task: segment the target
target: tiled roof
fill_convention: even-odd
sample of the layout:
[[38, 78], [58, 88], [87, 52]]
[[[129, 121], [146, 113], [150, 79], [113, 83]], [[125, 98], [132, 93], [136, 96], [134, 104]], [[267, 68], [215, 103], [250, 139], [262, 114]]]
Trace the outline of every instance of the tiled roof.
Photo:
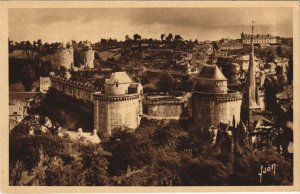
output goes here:
[[[259, 38], [276, 38], [272, 35], [264, 34], [260, 35], [253, 35], [253, 37], [254, 39]], [[251, 38], [251, 35], [245, 35], [245, 38]]]
[[50, 77], [40, 77], [40, 82], [45, 82], [50, 81]]
[[106, 84], [115, 84], [117, 81], [119, 84], [126, 83], [131, 83], [133, 82], [131, 78], [130, 78], [126, 72], [114, 72], [116, 73], [112, 73], [111, 77], [106, 81]]
[[201, 73], [200, 71], [199, 76], [198, 78], [202, 79], [217, 80], [227, 80], [227, 79], [216, 65], [204, 65], [202, 68]]
[[129, 88], [137, 88], [139, 84], [140, 83], [131, 83], [129, 86]]

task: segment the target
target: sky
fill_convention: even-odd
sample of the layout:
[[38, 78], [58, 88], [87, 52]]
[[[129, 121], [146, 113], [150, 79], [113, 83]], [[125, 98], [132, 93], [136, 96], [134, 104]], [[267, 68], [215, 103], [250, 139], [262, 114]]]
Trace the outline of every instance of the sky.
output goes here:
[[251, 33], [251, 21], [255, 21], [255, 34], [271, 34], [277, 36], [292, 37], [293, 31], [293, 14], [291, 8], [276, 8], [272, 7], [266, 8], [244, 8], [241, 7], [237, 8], [91, 8], [34, 8], [19, 8], [9, 9], [9, 38], [15, 41], [32, 40], [42, 39], [43, 42], [66, 42], [72, 40], [88, 40], [93, 42], [97, 42], [102, 38], [115, 38], [119, 40], [124, 40], [126, 35], [132, 36], [136, 33], [140, 34], [143, 38], [149, 38], [160, 39], [160, 34], [179, 34], [185, 40], [195, 39], [202, 40], [218, 40], [222, 38], [239, 38], [241, 32], [247, 33]]

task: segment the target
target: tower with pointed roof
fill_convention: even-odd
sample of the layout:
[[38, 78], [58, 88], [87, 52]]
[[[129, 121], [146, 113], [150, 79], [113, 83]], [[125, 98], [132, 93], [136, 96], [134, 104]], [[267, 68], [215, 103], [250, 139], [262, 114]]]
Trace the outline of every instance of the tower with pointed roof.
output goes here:
[[93, 93], [94, 105], [94, 127], [99, 133], [101, 138], [109, 137], [114, 129], [123, 128], [127, 128], [134, 129], [138, 127], [140, 122], [140, 117], [142, 113], [142, 106], [141, 95], [143, 92], [143, 88], [141, 84], [135, 82], [130, 78], [126, 72], [114, 72], [108, 80], [105, 81], [104, 88], [104, 93]]
[[259, 96], [258, 92], [258, 88], [256, 84], [255, 72], [254, 61], [254, 51], [253, 38], [254, 22], [252, 22], [252, 23], [251, 46], [249, 58], [249, 63], [248, 72], [246, 80], [246, 84], [243, 92], [243, 96], [241, 110], [241, 120], [250, 127], [251, 120], [251, 116], [254, 110], [256, 110], [260, 109]]
[[232, 119], [234, 114], [236, 118], [240, 118], [241, 93], [237, 92], [232, 92], [228, 90], [227, 83], [227, 79], [216, 65], [204, 65], [201, 70], [198, 76], [194, 91], [192, 97], [192, 112], [193, 120], [195, 124], [202, 128], [207, 129], [213, 126], [217, 128], [220, 122], [229, 123]]

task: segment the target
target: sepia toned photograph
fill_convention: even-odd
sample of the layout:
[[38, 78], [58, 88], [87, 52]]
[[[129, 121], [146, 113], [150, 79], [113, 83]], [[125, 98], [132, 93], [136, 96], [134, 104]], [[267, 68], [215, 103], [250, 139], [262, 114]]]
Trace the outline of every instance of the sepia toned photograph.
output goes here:
[[46, 8], [7, 8], [8, 40], [8, 88], [9, 93], [8, 104], [9, 123], [4, 130], [8, 131], [8, 186], [101, 186], [150, 186], [163, 187], [192, 186], [294, 186], [294, 171], [293, 93], [294, 39], [294, 8], [285, 6], [197, 7], [173, 7], [104, 7], [84, 8], [76, 7]]

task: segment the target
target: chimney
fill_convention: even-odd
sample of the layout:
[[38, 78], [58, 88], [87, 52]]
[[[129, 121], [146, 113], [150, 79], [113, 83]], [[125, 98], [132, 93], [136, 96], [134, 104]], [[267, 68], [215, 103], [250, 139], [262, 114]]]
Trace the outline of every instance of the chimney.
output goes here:
[[93, 136], [97, 136], [97, 130], [95, 128], [92, 133]]

